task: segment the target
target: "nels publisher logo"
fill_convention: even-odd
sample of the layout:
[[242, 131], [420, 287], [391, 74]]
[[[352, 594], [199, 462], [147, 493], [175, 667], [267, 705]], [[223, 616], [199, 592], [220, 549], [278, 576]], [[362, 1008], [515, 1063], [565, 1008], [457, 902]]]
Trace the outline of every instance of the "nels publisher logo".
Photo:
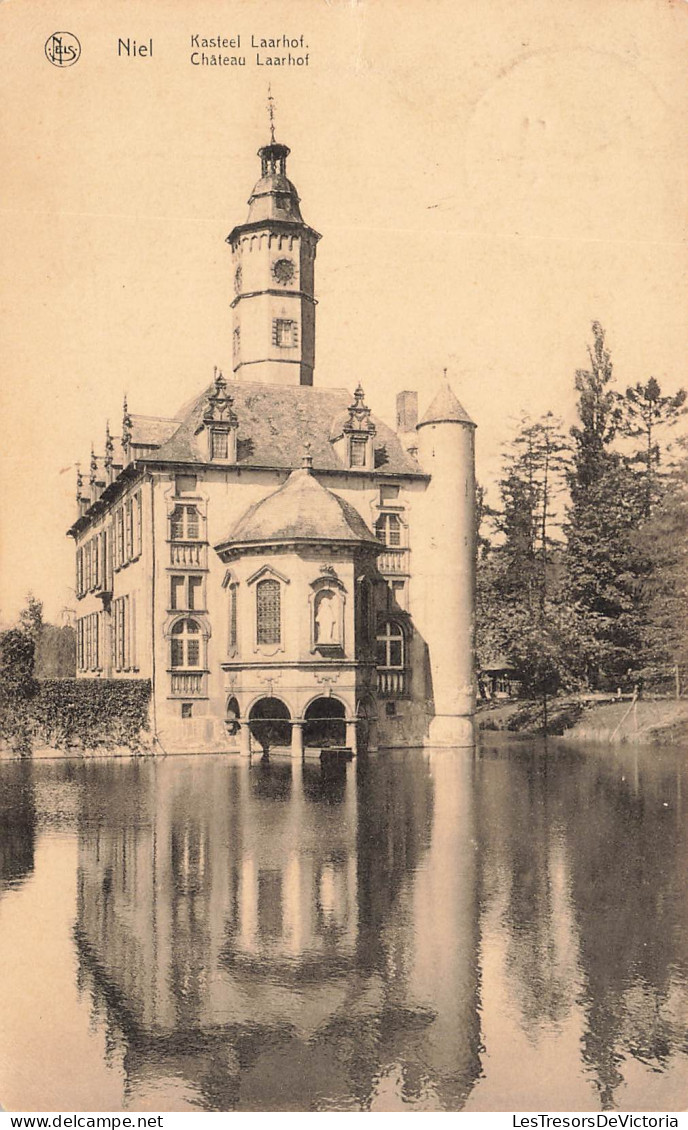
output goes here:
[[48, 60], [55, 66], [62, 68], [72, 66], [79, 59], [81, 52], [81, 45], [77, 37], [71, 33], [65, 32], [56, 32], [49, 37], [45, 45], [45, 53]]

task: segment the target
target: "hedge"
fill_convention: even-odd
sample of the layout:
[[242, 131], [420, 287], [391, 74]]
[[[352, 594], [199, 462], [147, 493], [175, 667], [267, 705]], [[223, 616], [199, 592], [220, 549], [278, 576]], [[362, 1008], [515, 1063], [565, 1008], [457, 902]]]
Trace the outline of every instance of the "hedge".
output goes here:
[[101, 747], [126, 746], [133, 752], [140, 752], [145, 748], [151, 690], [150, 680], [60, 679], [47, 679], [34, 682], [34, 693], [28, 698], [21, 699], [5, 694], [0, 714], [0, 734], [16, 752], [28, 756], [37, 745], [76, 751]]

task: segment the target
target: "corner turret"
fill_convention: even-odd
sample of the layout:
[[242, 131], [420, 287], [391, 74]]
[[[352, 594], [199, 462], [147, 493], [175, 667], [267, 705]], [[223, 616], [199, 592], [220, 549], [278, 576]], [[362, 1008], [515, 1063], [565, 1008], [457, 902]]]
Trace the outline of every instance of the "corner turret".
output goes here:
[[474, 633], [475, 567], [475, 465], [474, 440], [476, 426], [463, 408], [446, 378], [417, 427], [419, 462], [431, 478], [424, 500], [421, 534], [416, 543], [417, 584], [420, 590], [415, 622], [429, 649], [434, 705], [434, 715], [430, 724], [429, 745], [473, 745], [473, 716], [475, 708]]

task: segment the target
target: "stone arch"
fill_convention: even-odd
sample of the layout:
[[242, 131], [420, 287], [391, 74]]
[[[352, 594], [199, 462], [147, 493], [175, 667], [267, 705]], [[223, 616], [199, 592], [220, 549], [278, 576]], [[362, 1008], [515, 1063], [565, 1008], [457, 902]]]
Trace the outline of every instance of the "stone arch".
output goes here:
[[263, 695], [254, 700], [247, 713], [250, 732], [262, 748], [265, 755], [276, 746], [289, 746], [291, 742], [291, 713], [286, 703], [281, 699], [271, 695]]
[[345, 703], [340, 699], [334, 696], [317, 695], [309, 702], [304, 711], [303, 740], [305, 746], [342, 746], [346, 744], [346, 720], [348, 711]]
[[239, 732], [239, 721], [241, 716], [239, 703], [236, 695], [230, 694], [227, 700], [225, 712], [225, 724], [228, 735], [233, 736]]

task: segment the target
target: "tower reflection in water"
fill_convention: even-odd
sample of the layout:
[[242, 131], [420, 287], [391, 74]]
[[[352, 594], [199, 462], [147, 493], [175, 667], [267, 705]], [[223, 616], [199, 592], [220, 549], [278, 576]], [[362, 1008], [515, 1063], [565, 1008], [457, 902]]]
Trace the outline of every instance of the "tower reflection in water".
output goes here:
[[82, 984], [90, 987], [95, 1008], [105, 1013], [112, 1040], [123, 1041], [129, 1101], [155, 1089], [160, 1109], [172, 1079], [183, 1085], [187, 1103], [210, 1109], [325, 1109], [418, 1107], [460, 1109], [480, 1072], [477, 962], [478, 904], [471, 801], [473, 764], [469, 756], [462, 764], [465, 788], [457, 789], [456, 755], [439, 754], [435, 763], [417, 753], [350, 764], [329, 774], [317, 763], [236, 764], [217, 759], [97, 767], [85, 791], [80, 820], [76, 935]]

